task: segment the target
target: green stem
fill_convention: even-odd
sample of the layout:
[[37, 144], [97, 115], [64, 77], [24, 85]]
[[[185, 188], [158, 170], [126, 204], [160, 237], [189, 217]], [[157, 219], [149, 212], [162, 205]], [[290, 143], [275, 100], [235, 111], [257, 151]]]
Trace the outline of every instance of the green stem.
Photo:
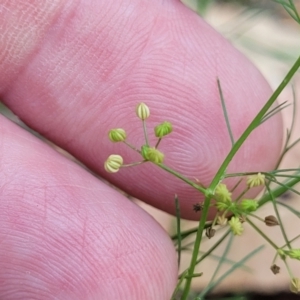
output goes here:
[[209, 285], [204, 289], [202, 291], [198, 297], [194, 299], [200, 300], [205, 299], [206, 294], [207, 294], [214, 288], [222, 282], [223, 282], [225, 278], [226, 278], [239, 267], [242, 266], [257, 253], [263, 249], [263, 246], [260, 246], [251, 252], [241, 260], [234, 265], [221, 276], [211, 285]]
[[266, 186], [266, 187], [270, 196], [272, 200], [272, 202], [277, 219], [279, 223], [280, 228], [285, 241], [288, 248], [291, 249], [291, 246], [285, 231], [283, 225], [280, 214], [279, 213], [276, 202], [271, 190], [270, 189], [269, 185]]
[[250, 213], [247, 215], [257, 219], [258, 220], [264, 223], [265, 225], [265, 223], [264, 219], [263, 219], [256, 215], [251, 213]]
[[205, 197], [204, 205], [200, 220], [199, 225], [197, 232], [196, 239], [194, 245], [192, 256], [184, 288], [181, 300], [186, 300], [188, 296], [190, 290], [192, 279], [197, 262], [198, 255], [203, 234], [206, 221], [208, 214], [209, 209], [212, 196], [209, 192]]
[[177, 242], [178, 262], [178, 268], [180, 267], [181, 257], [181, 249], [182, 251], [181, 244], [181, 223], [180, 210], [180, 206], [179, 202], [178, 197], [179, 196], [175, 195], [175, 199], [176, 215], [176, 224], [178, 237]]
[[262, 119], [272, 105], [276, 100], [282, 91], [287, 85], [291, 79], [297, 71], [300, 65], [300, 56], [295, 63], [286, 76], [267, 102], [252, 121], [241, 136], [235, 143], [232, 147], [229, 153], [220, 167], [213, 180], [210, 186], [210, 189], [214, 190], [224, 175], [229, 164], [239, 149], [254, 129], [259, 126]]
[[120, 168], [130, 167], [139, 165], [143, 163], [145, 163], [145, 161], [140, 161], [142, 162], [138, 162], [127, 164], [122, 165]]
[[139, 153], [140, 153], [142, 152], [135, 147], [129, 143], [125, 141], [123, 141], [123, 143], [135, 151]]
[[216, 244], [215, 244], [204, 254], [198, 259], [196, 263], [198, 264], [199, 263], [212, 253], [225, 239], [231, 232], [231, 230], [228, 230], [219, 240]]
[[283, 260], [285, 265], [286, 265], [286, 268], [288, 272], [291, 279], [295, 278], [294, 277], [294, 276], [291, 269], [288, 264], [286, 260], [287, 259]]
[[155, 146], [156, 150], [157, 149], [162, 139], [163, 138], [159, 138]]
[[[300, 181], [300, 177], [295, 177], [297, 178], [292, 178], [288, 180], [284, 183], [284, 186], [281, 185], [273, 189], [272, 190], [273, 197], [276, 198], [283, 194], [284, 193], [291, 188]], [[263, 196], [262, 196], [258, 202], [260, 208], [262, 206], [271, 200], [271, 198], [270, 194], [267, 193]]]
[[142, 120], [143, 126], [144, 135], [147, 147], [148, 146], [149, 147], [148, 135], [147, 134], [146, 124], [145, 120]]
[[[185, 278], [184, 276], [183, 276], [179, 278], [179, 281], [171, 297], [171, 300], [175, 300], [176, 295], [179, 290], [180, 287], [182, 283]], [[184, 275], [187, 274], [187, 271], [185, 271]]]
[[272, 105], [294, 75], [297, 71], [300, 65], [300, 57], [299, 57], [286, 76], [270, 98], [250, 124], [246, 129], [242, 135], [235, 143], [232, 147], [229, 153], [220, 167], [212, 181], [208, 189], [206, 189], [204, 206], [199, 225], [194, 246], [191, 260], [188, 272], [189, 277], [186, 280], [186, 282], [181, 300], [186, 300], [188, 296], [191, 285], [191, 276], [194, 271], [197, 259], [198, 254], [200, 249], [200, 245], [202, 238], [204, 228], [207, 217], [211, 199], [214, 193], [215, 189], [221, 180], [224, 176], [227, 168], [229, 164], [239, 149], [251, 133], [260, 123], [262, 119]]
[[[200, 263], [202, 261], [207, 257], [212, 254], [212, 253], [226, 238], [231, 232], [231, 230], [227, 230], [227, 231], [214, 245], [199, 258], [196, 262], [196, 264]], [[187, 270], [186, 270], [181, 274], [179, 276], [180, 279], [187, 274]]]
[[232, 146], [235, 144], [234, 139], [230, 124], [229, 119], [229, 117], [227, 111], [223, 94], [220, 81], [221, 80], [217, 79], [217, 83], [220, 97], [225, 120], [227, 128], [231, 142]]
[[204, 194], [206, 193], [206, 189], [195, 183], [179, 173], [163, 164], [155, 164], [171, 174], [185, 182], [197, 190]]
[[249, 218], [246, 218], [246, 220], [252, 227], [253, 228], [268, 242], [271, 246], [275, 248], [276, 251], [280, 248], [271, 240], [253, 223]]

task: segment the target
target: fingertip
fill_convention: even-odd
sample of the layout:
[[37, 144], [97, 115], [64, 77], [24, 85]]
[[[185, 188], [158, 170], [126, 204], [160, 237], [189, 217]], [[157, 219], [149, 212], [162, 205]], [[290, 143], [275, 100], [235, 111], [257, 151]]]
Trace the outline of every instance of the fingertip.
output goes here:
[[[234, 139], [238, 139], [273, 92], [257, 69], [227, 41], [196, 15], [177, 1], [162, 1], [143, 2], [123, 1], [118, 5], [108, 7], [105, 3], [90, 0], [88, 6], [72, 6], [74, 17], [69, 19], [70, 10], [62, 10], [54, 29], [48, 32], [37, 54], [6, 92], [4, 101], [28, 124], [74, 155], [92, 169], [130, 194], [158, 208], [174, 214], [174, 193], [178, 194], [181, 203], [182, 217], [196, 219], [192, 206], [204, 197], [173, 176], [147, 164], [111, 175], [104, 171], [103, 163], [111, 153], [122, 154], [127, 164], [141, 159], [138, 155], [123, 145], [112, 145], [106, 136], [110, 129], [122, 127], [127, 131], [129, 141], [139, 149], [145, 142], [140, 120], [135, 117], [134, 109], [138, 102], [146, 102], [153, 112], [147, 123], [150, 129], [164, 120], [171, 121], [174, 127], [173, 134], [159, 145], [166, 157], [165, 163], [188, 178], [197, 180], [205, 186], [209, 185], [232, 146], [224, 117], [216, 79], [220, 80]], [[256, 129], [239, 151], [228, 167], [229, 172], [263, 171], [272, 169], [276, 163], [282, 144], [282, 119], [277, 115]], [[237, 180], [230, 179], [229, 185], [233, 187]], [[278, 134], [271, 135], [272, 130]]]
[[97, 179], [75, 163], [63, 157], [28, 133], [0, 117], [1, 127], [1, 169], [0, 178], [1, 184], [0, 237], [1, 241], [0, 256], [0, 281], [5, 283], [0, 286], [0, 299], [50, 299], [54, 298], [65, 299], [169, 299], [176, 284], [177, 268], [175, 251], [170, 239], [158, 224], [145, 212], [118, 192]]

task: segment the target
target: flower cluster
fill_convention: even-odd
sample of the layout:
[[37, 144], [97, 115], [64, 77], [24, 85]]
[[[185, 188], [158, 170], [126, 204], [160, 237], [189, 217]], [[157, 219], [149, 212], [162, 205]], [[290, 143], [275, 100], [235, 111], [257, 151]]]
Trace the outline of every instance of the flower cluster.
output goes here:
[[[295, 260], [300, 260], [300, 249], [284, 249], [276, 246], [251, 220], [254, 217], [270, 227], [281, 225], [275, 216], [269, 215], [262, 219], [255, 214], [260, 204], [255, 200], [244, 197], [249, 190], [253, 188], [266, 185], [266, 179], [264, 174], [260, 173], [256, 173], [247, 177], [246, 182], [246, 186], [238, 197], [233, 198], [233, 190], [229, 190], [226, 184], [221, 181], [216, 187], [214, 193], [209, 190], [209, 194], [206, 199], [215, 201], [207, 204], [199, 202], [193, 208], [195, 212], [207, 211], [209, 205], [213, 206], [217, 209], [217, 213], [212, 223], [207, 224], [205, 233], [208, 239], [213, 238], [216, 234], [216, 225], [229, 227], [233, 235], [238, 236], [242, 235], [244, 231], [244, 222], [248, 222], [251, 226], [276, 248], [277, 252], [275, 256], [280, 258], [286, 262], [287, 258]], [[112, 129], [108, 132], [108, 136], [111, 142], [116, 143], [123, 143], [140, 154], [142, 160], [135, 163], [124, 165], [122, 156], [115, 154], [111, 154], [104, 163], [104, 167], [107, 172], [112, 173], [118, 172], [121, 168], [147, 162], [153, 163], [168, 171], [178, 177], [183, 179], [180, 174], [163, 165], [164, 155], [158, 148], [162, 139], [173, 131], [172, 123], [165, 121], [154, 127], [154, 135], [158, 140], [154, 147], [149, 144], [146, 125], [146, 121], [150, 116], [150, 109], [144, 102], [137, 105], [135, 112], [137, 116], [142, 122], [145, 140], [145, 143], [139, 148], [132, 146], [127, 140], [127, 136], [126, 131], [122, 128], [116, 128]], [[290, 290], [295, 293], [300, 293], [300, 279], [293, 276], [289, 269], [290, 279]], [[273, 263], [270, 269], [275, 274], [280, 273], [280, 267]], [[202, 186], [198, 185], [197, 189], [203, 193], [208, 191]], [[189, 182], [189, 178], [184, 178], [185, 182]], [[192, 182], [191, 186], [195, 187], [194, 182]]]
[[[243, 195], [251, 188], [261, 185], [265, 183], [263, 174], [259, 173], [258, 174], [252, 175], [247, 178], [247, 187], [243, 193], [237, 199], [233, 200], [232, 197], [232, 192], [228, 190], [227, 186], [223, 183], [219, 183], [216, 188], [214, 194], [215, 204], [214, 204], [218, 211], [218, 213], [215, 218], [213, 224], [224, 226], [228, 223], [234, 235], [241, 235], [244, 229], [242, 224], [248, 215], [254, 212], [258, 209], [258, 202], [253, 199], [242, 198]], [[268, 217], [268, 226], [271, 222], [270, 217]], [[275, 220], [272, 221], [275, 222]]]
[[172, 124], [166, 121], [154, 127], [154, 133], [158, 140], [157, 144], [153, 147], [148, 146], [148, 138], [146, 133], [146, 129], [145, 120], [149, 118], [150, 114], [150, 110], [148, 106], [144, 103], [139, 103], [136, 108], [136, 114], [139, 119], [142, 120], [144, 129], [146, 143], [139, 150], [134, 147], [127, 142], [127, 136], [126, 131], [122, 128], [117, 128], [109, 130], [108, 136], [111, 141], [115, 143], [120, 142], [124, 143], [142, 155], [143, 161], [126, 165], [123, 164], [123, 159], [120, 155], [114, 154], [110, 155], [105, 162], [104, 165], [105, 170], [110, 173], [114, 173], [118, 172], [121, 167], [132, 166], [144, 162], [148, 161], [157, 164], [162, 164], [164, 160], [164, 154], [160, 151], [157, 148], [162, 138], [168, 135], [173, 131]]

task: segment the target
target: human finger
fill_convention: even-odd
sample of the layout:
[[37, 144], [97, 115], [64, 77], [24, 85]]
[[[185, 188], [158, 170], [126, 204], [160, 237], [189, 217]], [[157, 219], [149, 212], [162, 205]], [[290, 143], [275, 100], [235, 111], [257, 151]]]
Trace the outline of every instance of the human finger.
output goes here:
[[164, 299], [169, 300], [176, 283], [177, 271], [177, 262], [174, 248], [168, 236], [158, 224], [145, 212], [118, 192], [97, 179], [78, 165], [58, 153], [41, 141], [4, 118], [0, 116], [0, 127], [1, 147], [0, 151], [1, 163], [0, 180], [1, 184], [0, 219], [0, 299], [88, 299]]
[[[6, 3], [8, 10], [1, 22], [9, 25], [12, 10], [17, 17], [6, 36], [11, 46], [4, 65], [6, 73], [1, 82], [4, 101], [18, 116], [33, 128], [74, 155], [92, 169], [128, 193], [159, 208], [171, 213], [175, 212], [174, 194], [178, 194], [181, 204], [181, 215], [186, 218], [198, 218], [192, 210], [192, 204], [201, 200], [201, 196], [188, 185], [150, 164], [144, 164], [138, 167], [125, 169], [117, 174], [107, 174], [102, 165], [110, 154], [121, 154], [127, 164], [141, 158], [125, 145], [111, 144], [106, 136], [110, 128], [120, 127], [126, 130], [129, 142], [139, 147], [145, 143], [141, 125], [134, 112], [135, 106], [142, 101], [147, 103], [151, 110], [151, 118], [147, 121], [149, 130], [162, 121], [167, 120], [173, 122], [174, 132], [160, 144], [160, 148], [166, 155], [165, 163], [189, 178], [197, 180], [205, 186], [209, 184], [232, 145], [224, 118], [216, 79], [220, 79], [234, 138], [238, 138], [271, 94], [270, 88], [257, 69], [222, 37], [195, 14], [176, 1], [118, 1], [108, 5], [106, 1], [91, 1], [87, 4], [74, 2], [62, 5], [59, 0], [50, 6], [50, 0], [38, 5], [35, 11], [23, 14], [20, 1]], [[229, 166], [228, 172], [255, 171], [270, 170], [275, 164], [281, 147], [282, 127], [280, 116], [276, 116], [255, 130]], [[29, 35], [29, 45], [23, 49], [20, 34]], [[231, 179], [227, 184], [232, 188], [238, 180]], [[150, 141], [155, 144], [152, 134]], [[241, 192], [242, 186], [236, 192]]]

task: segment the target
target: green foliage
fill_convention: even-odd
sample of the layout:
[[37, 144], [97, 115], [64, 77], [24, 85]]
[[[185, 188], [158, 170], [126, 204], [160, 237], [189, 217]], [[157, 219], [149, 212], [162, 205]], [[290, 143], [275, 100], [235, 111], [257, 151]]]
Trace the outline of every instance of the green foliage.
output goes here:
[[[252, 227], [274, 250], [274, 260], [270, 263], [272, 273], [277, 274], [280, 269], [275, 263], [277, 259], [282, 260], [290, 276], [291, 281], [290, 290], [295, 293], [300, 291], [300, 280], [294, 276], [288, 264], [288, 260], [300, 260], [300, 250], [293, 248], [292, 244], [299, 236], [288, 238], [282, 219], [278, 210], [278, 205], [284, 206], [293, 214], [300, 218], [300, 212], [285, 204], [277, 202], [276, 198], [288, 191], [300, 194], [294, 187], [300, 180], [300, 169], [279, 169], [278, 167], [283, 157], [299, 142], [300, 138], [291, 143], [290, 139], [294, 126], [294, 118], [290, 129], [287, 133], [287, 137], [283, 151], [275, 170], [268, 172], [247, 172], [232, 174], [227, 173], [228, 166], [240, 148], [254, 130], [263, 123], [286, 107], [286, 103], [274, 106], [275, 101], [297, 72], [300, 66], [300, 56], [295, 62], [275, 91], [242, 134], [239, 139], [234, 140], [226, 107], [226, 100], [223, 96], [220, 80], [216, 79], [225, 120], [232, 147], [216, 173], [209, 186], [205, 188], [200, 184], [191, 180], [183, 175], [163, 164], [164, 155], [157, 148], [164, 137], [172, 132], [172, 123], [165, 121], [155, 127], [154, 131], [158, 140], [154, 147], [149, 144], [146, 122], [150, 115], [150, 108], [144, 103], [137, 104], [136, 113], [141, 120], [144, 132], [145, 144], [141, 147], [132, 146], [125, 141], [126, 135], [122, 128], [110, 132], [110, 139], [114, 142], [123, 142], [141, 155], [141, 161], [124, 166], [120, 156], [114, 156], [106, 162], [106, 169], [112, 172], [119, 168], [144, 163], [152, 163], [180, 179], [204, 195], [204, 202], [195, 204], [193, 209], [202, 213], [197, 227], [186, 231], [181, 231], [180, 202], [175, 194], [176, 220], [177, 233], [172, 238], [178, 252], [178, 266], [181, 262], [182, 251], [192, 251], [192, 256], [188, 268], [179, 275], [178, 284], [171, 299], [180, 299], [184, 300], [191, 299], [202, 299], [233, 271], [244, 266], [245, 262], [261, 250], [262, 246], [252, 251], [241, 260], [237, 262], [233, 262], [227, 259], [227, 255], [231, 249], [232, 242], [235, 237], [243, 234], [245, 222]], [[208, 286], [198, 295], [191, 292], [191, 283], [193, 278], [203, 275], [195, 272], [196, 266], [209, 256], [213, 256], [216, 249], [223, 243], [227, 243], [223, 254], [219, 259], [219, 263]], [[228, 190], [223, 180], [230, 177], [242, 178], [246, 180], [246, 189], [237, 197], [232, 199], [232, 191]], [[280, 229], [282, 238], [286, 243], [282, 246], [277, 245], [263, 230], [267, 226], [276, 226]], [[204, 238], [204, 232], [208, 238], [213, 238], [216, 231], [222, 230], [222, 228], [227, 228], [226, 232], [218, 238], [213, 246], [203, 254], [200, 247]], [[293, 19], [300, 24], [300, 17], [292, 0], [274, 0], [274, 2], [280, 3]], [[265, 193], [258, 199], [243, 199], [245, 193], [260, 185], [265, 187]], [[262, 220], [256, 213], [265, 203], [273, 204], [273, 212]], [[213, 221], [208, 221], [208, 212], [213, 206], [217, 212]], [[232, 267], [218, 277], [221, 267], [224, 263], [230, 263]], [[208, 7], [208, 1], [199, 1], [204, 9]], [[294, 97], [294, 109], [296, 104]], [[195, 240], [191, 243], [191, 238]]]
[[282, 5], [283, 7], [292, 18], [299, 24], [300, 24], [300, 17], [296, 8], [293, 0], [273, 0], [273, 1]]

